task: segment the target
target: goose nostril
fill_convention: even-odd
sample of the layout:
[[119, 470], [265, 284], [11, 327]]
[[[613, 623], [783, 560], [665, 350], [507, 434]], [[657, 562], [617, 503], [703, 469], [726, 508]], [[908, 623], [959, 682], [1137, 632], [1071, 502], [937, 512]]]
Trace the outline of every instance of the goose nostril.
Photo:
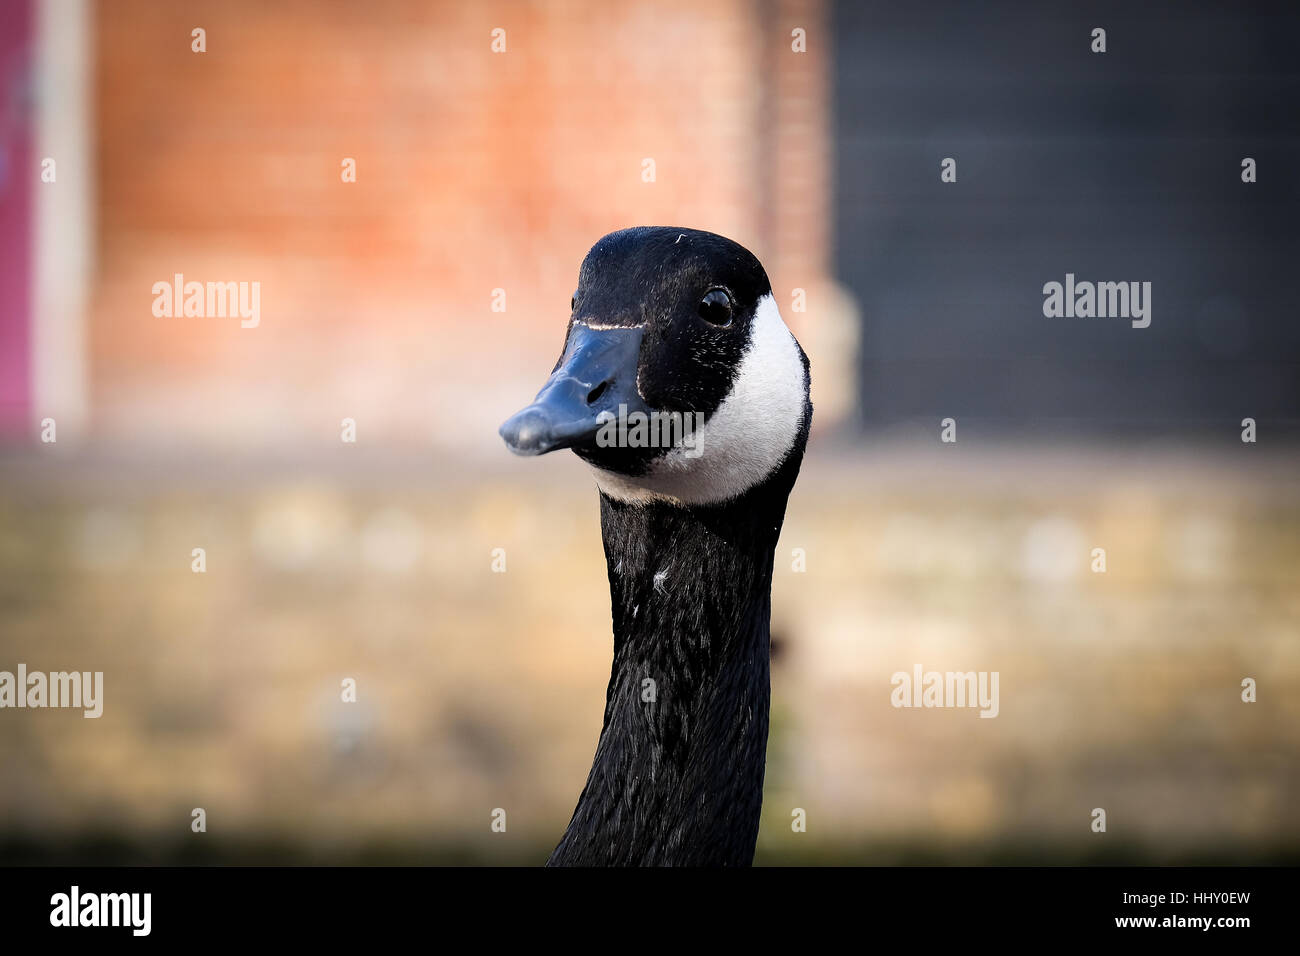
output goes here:
[[609, 384], [609, 380], [602, 382], [590, 391], [587, 397], [587, 404], [590, 405], [597, 401], [607, 388]]

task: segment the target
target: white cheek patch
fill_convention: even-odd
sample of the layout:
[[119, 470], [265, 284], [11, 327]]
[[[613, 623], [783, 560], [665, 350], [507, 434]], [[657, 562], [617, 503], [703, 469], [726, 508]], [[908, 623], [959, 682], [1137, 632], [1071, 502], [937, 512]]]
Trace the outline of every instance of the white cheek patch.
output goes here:
[[629, 478], [594, 467], [598, 487], [612, 498], [630, 502], [664, 500], [689, 505], [720, 503], [736, 497], [764, 480], [785, 460], [803, 424], [807, 391], [806, 374], [796, 341], [784, 322], [771, 293], [759, 300], [750, 331], [750, 340], [735, 373], [732, 389], [713, 415], [693, 437], [694, 449], [674, 448], [656, 460], [648, 474]]

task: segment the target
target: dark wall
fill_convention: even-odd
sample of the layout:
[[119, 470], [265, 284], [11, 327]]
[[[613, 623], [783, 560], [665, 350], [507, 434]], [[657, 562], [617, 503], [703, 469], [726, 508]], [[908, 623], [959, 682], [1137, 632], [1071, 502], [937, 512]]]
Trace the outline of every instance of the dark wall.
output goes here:
[[[1300, 440], [1300, 255], [1300, 2], [1275, 6], [1191, 3], [1074, 4], [856, 3], [834, 3], [836, 271], [863, 307], [862, 414], [866, 427], [951, 415], [990, 430], [1062, 429], [1094, 433], [1217, 434], [1252, 415], [1270, 435]], [[1043, 283], [1064, 280], [1067, 272], [1092, 281], [1151, 281], [1152, 325], [1140, 330], [1117, 318], [1048, 318], [1043, 315]], [[1258, 182], [1242, 183], [1241, 160], [1249, 155], [1258, 162]], [[1092, 28], [1107, 29], [1107, 53], [1090, 52]], [[957, 183], [940, 182], [940, 161], [957, 159]]]

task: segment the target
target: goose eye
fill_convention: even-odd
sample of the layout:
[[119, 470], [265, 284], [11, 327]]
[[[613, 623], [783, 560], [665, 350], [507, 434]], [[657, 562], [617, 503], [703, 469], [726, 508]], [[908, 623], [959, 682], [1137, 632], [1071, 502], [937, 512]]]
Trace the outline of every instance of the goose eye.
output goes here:
[[699, 305], [699, 314], [703, 319], [711, 324], [719, 326], [725, 326], [730, 323], [732, 316], [732, 303], [728, 294], [720, 289], [714, 289], [706, 294]]
[[571, 300], [571, 311], [576, 310], [576, 291]]

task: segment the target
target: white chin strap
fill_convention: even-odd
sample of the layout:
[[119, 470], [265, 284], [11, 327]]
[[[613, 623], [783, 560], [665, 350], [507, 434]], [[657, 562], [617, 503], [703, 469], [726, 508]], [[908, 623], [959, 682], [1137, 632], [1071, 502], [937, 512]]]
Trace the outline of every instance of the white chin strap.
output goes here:
[[714, 504], [733, 499], [766, 479], [785, 460], [803, 424], [808, 383], [795, 339], [783, 320], [772, 294], [765, 295], [758, 303], [750, 331], [750, 339], [736, 372], [731, 392], [694, 437], [695, 450], [689, 453], [676, 447], [656, 459], [649, 474], [631, 478], [592, 467], [600, 490], [614, 499], [634, 503], [665, 501], [687, 505]]

